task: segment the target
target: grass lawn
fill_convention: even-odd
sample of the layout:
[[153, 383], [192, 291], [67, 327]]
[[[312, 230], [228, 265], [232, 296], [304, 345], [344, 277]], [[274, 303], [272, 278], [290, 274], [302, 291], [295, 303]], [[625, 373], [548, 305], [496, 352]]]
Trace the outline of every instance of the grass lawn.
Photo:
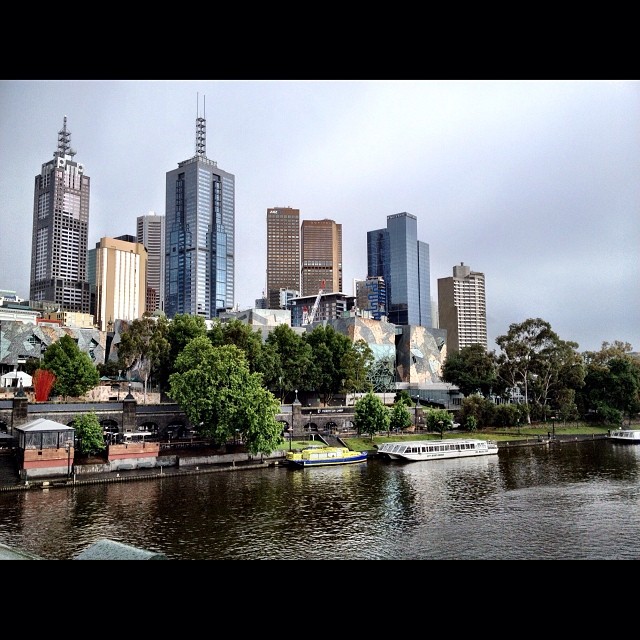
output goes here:
[[[483, 429], [472, 432], [458, 430], [445, 432], [443, 438], [448, 439], [457, 439], [462, 438], [485, 439], [500, 441], [512, 441], [520, 439], [525, 440], [541, 436], [545, 437], [554, 430], [551, 422], [516, 427]], [[342, 437], [348, 449], [362, 451], [375, 451], [375, 446], [386, 442], [402, 440], [440, 440], [440, 433], [398, 433], [389, 435], [382, 435], [359, 437]], [[556, 423], [555, 432], [556, 436], [575, 435], [606, 434], [611, 427], [606, 425], [588, 425], [580, 423], [570, 423], [566, 424]]]

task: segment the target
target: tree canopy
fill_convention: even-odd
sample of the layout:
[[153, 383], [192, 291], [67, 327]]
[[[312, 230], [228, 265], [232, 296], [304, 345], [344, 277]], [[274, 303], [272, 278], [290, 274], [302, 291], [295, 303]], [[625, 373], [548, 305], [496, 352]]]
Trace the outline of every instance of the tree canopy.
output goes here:
[[261, 374], [251, 373], [244, 352], [234, 345], [213, 346], [207, 336], [199, 336], [188, 342], [175, 362], [175, 371], [169, 378], [169, 396], [180, 405], [199, 435], [211, 438], [216, 445], [222, 445], [240, 437], [252, 454], [273, 452], [282, 442], [281, 426], [275, 418], [281, 406], [273, 394], [263, 387]]
[[99, 372], [89, 356], [80, 350], [75, 340], [70, 335], [65, 335], [49, 346], [44, 354], [42, 368], [50, 370], [55, 376], [54, 392], [65, 397], [79, 397], [99, 384]]

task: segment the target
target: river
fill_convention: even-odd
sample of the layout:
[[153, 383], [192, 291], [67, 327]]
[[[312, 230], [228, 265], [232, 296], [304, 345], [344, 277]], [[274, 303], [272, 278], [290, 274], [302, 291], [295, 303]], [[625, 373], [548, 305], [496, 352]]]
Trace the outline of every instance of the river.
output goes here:
[[142, 481], [84, 485], [44, 490], [0, 492], [0, 542], [47, 559], [71, 559], [99, 539], [106, 538], [165, 555], [169, 560], [288, 559], [423, 559], [517, 559], [640, 559], [636, 543], [640, 538], [640, 445], [617, 444], [604, 439], [552, 445], [502, 448], [497, 456], [414, 463], [389, 462], [376, 459], [350, 466], [296, 470], [280, 467], [189, 475]]

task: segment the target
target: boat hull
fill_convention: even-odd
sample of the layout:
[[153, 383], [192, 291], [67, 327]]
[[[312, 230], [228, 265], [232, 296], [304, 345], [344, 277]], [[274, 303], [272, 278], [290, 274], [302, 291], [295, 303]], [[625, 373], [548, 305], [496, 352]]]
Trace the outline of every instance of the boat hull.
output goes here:
[[336, 466], [359, 463], [368, 461], [366, 451], [358, 455], [345, 458], [341, 458], [313, 460], [293, 460], [288, 462], [292, 467], [299, 468], [306, 468], [324, 466]]

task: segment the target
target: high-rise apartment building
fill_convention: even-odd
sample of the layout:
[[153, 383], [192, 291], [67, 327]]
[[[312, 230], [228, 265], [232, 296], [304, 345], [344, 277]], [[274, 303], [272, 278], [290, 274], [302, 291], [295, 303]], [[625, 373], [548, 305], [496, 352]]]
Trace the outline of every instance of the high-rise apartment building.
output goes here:
[[329, 219], [321, 220], [303, 220], [301, 228], [301, 274], [302, 296], [316, 295], [321, 288], [327, 293], [342, 292], [342, 225]]
[[416, 325], [432, 328], [430, 290], [429, 245], [417, 239], [417, 217], [406, 212], [387, 216], [387, 228], [367, 232], [367, 248], [368, 278], [382, 277], [385, 283], [387, 300], [386, 311], [388, 322], [399, 325]]
[[137, 242], [143, 244], [147, 250], [147, 258], [146, 311], [151, 312], [161, 309], [164, 296], [164, 271], [165, 249], [165, 216], [151, 212], [137, 217], [136, 236]]
[[441, 329], [446, 329], [447, 333], [446, 342], [447, 354], [458, 352], [464, 347], [474, 344], [480, 344], [487, 350], [486, 298], [485, 293], [485, 277], [483, 273], [471, 271], [470, 267], [462, 263], [453, 267], [453, 277], [443, 278], [438, 278], [438, 296], [439, 324]]
[[146, 309], [147, 249], [133, 236], [122, 236], [118, 238], [102, 237], [96, 247], [96, 327], [102, 331], [112, 331], [116, 320], [132, 321], [141, 317]]
[[90, 313], [90, 287], [87, 277], [87, 254], [90, 184], [90, 178], [84, 174], [84, 166], [73, 159], [76, 153], [70, 146], [71, 133], [67, 129], [67, 119], [65, 115], [62, 128], [58, 133], [58, 145], [52, 160], [42, 165], [41, 173], [35, 177], [30, 282], [30, 299], [34, 301], [51, 301], [63, 311]]
[[199, 315], [207, 319], [217, 317], [220, 312], [233, 309], [235, 274], [235, 176], [218, 168], [217, 163], [206, 156], [206, 122], [204, 117], [196, 117], [196, 156], [179, 163], [178, 168], [166, 173], [165, 270], [164, 312], [170, 320], [177, 314]]
[[300, 279], [301, 275], [300, 262], [300, 210], [287, 207], [272, 207], [267, 210], [267, 247], [266, 296], [268, 300], [268, 308], [273, 309], [285, 308], [282, 303], [287, 304], [287, 297], [280, 294], [282, 290], [295, 292], [290, 297], [300, 296]]

